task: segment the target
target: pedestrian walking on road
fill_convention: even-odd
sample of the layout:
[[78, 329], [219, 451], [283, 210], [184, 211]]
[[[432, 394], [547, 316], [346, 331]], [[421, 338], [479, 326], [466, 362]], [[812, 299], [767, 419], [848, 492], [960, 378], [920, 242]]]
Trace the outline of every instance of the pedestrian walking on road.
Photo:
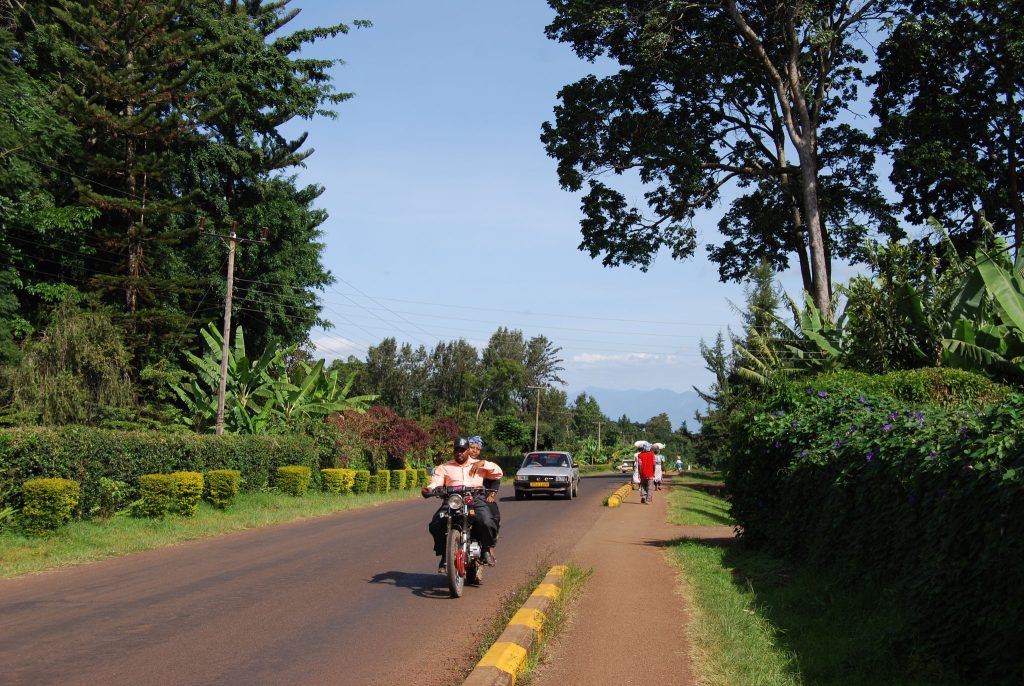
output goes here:
[[651, 450], [651, 445], [645, 442], [641, 451], [637, 456], [637, 468], [640, 485], [641, 503], [648, 504], [652, 501], [651, 486], [655, 472], [655, 455]]
[[654, 485], [656, 490], [661, 490], [661, 486], [663, 478], [663, 468], [665, 459], [661, 452], [664, 448], [664, 443], [654, 443], [652, 446], [652, 451], [655, 455], [655, 462]]

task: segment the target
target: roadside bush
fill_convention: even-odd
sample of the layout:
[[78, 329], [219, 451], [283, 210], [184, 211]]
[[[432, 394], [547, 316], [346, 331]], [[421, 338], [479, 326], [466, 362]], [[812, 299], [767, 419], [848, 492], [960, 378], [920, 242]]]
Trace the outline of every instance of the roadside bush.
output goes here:
[[391, 470], [380, 469], [377, 471], [378, 481], [378, 493], [388, 493], [391, 487]]
[[25, 480], [51, 475], [78, 480], [81, 485], [81, 511], [88, 514], [98, 505], [102, 510], [103, 489], [99, 479], [106, 478], [130, 484], [126, 500], [138, 498], [139, 477], [146, 474], [192, 471], [204, 473], [222, 468], [239, 471], [244, 489], [254, 491], [266, 488], [279, 465], [305, 465], [313, 469], [314, 486], [319, 487], [319, 460], [314, 442], [306, 436], [276, 436], [175, 434], [155, 431], [118, 431], [76, 426], [57, 427], [38, 427], [0, 429], [0, 491], [6, 486], [17, 491]]
[[186, 472], [175, 472], [170, 475], [175, 484], [175, 499], [177, 513], [182, 516], [190, 517], [194, 515], [204, 491], [204, 479], [202, 474], [197, 472]]
[[418, 473], [416, 469], [410, 469], [405, 470], [406, 477], [405, 482], [405, 488], [410, 489], [416, 488], [418, 481]]
[[98, 481], [98, 498], [96, 503], [90, 510], [88, 514], [92, 517], [109, 518], [128, 503], [130, 488], [126, 482], [105, 477], [101, 477]]
[[80, 494], [80, 485], [75, 481], [59, 478], [43, 478], [26, 481], [22, 486], [21, 525], [24, 531], [31, 535], [41, 535], [58, 528], [70, 519], [72, 513], [79, 502]]
[[366, 493], [375, 494], [383, 492], [381, 486], [381, 479], [379, 474], [374, 474], [369, 476], [367, 484], [367, 488]]
[[390, 490], [404, 490], [406, 486], [406, 481], [407, 477], [406, 470], [402, 469], [398, 469], [390, 471]]
[[307, 466], [289, 465], [277, 467], [277, 484], [281, 491], [290, 495], [297, 497], [303, 496], [306, 492], [308, 488], [311, 476], [311, 469]]
[[425, 487], [429, 484], [430, 476], [426, 468], [420, 468], [416, 470], [418, 475], [417, 486], [421, 488]]
[[369, 482], [371, 474], [368, 470], [355, 470], [353, 481], [352, 493], [359, 494], [368, 492], [369, 486]]
[[139, 513], [146, 517], [161, 518], [166, 514], [175, 496], [176, 485], [174, 477], [168, 474], [147, 474], [139, 477], [139, 486], [141, 502], [139, 506]]
[[[969, 683], [1005, 683], [1006, 674], [1024, 675], [1024, 655], [1016, 648], [1024, 642], [1024, 628], [1018, 620], [1024, 607], [1024, 466], [1024, 395], [979, 382], [961, 372], [927, 370], [928, 374], [899, 373], [895, 379], [871, 379], [867, 386], [835, 386], [835, 377], [820, 377], [814, 385], [789, 385], [761, 407], [734, 421], [735, 445], [727, 476], [733, 513], [749, 542], [802, 561], [845, 568], [886, 587], [890, 602], [904, 606], [912, 633], [898, 638], [909, 652], [920, 649], [943, 659]], [[894, 389], [891, 393], [861, 391], [863, 387]], [[932, 402], [908, 402], [901, 398], [923, 396]], [[1003, 400], [991, 405], [988, 399], [1001, 396]]]
[[219, 509], [225, 509], [231, 505], [240, 488], [240, 472], [236, 470], [211, 470], [205, 474], [206, 486], [206, 497], [213, 506]]
[[355, 470], [339, 468], [328, 468], [321, 470], [322, 480], [325, 491], [336, 494], [348, 494], [352, 493], [355, 476]]

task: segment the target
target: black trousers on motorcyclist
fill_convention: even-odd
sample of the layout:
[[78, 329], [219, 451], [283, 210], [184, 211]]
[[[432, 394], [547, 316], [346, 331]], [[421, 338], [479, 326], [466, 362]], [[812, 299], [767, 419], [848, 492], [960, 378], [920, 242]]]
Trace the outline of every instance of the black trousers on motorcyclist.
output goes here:
[[[473, 513], [471, 519], [472, 535], [480, 544], [484, 551], [493, 546], [497, 528], [491, 509], [486, 502], [481, 499], [473, 502], [470, 506]], [[447, 504], [443, 504], [434, 514], [427, 528], [434, 539], [434, 551], [436, 555], [441, 556], [445, 554], [447, 527], [446, 517], [441, 517], [442, 513], [448, 510]]]
[[494, 498], [494, 502], [488, 503], [490, 509], [495, 523], [494, 544], [500, 535], [501, 521], [501, 516], [497, 500], [497, 492], [500, 487], [500, 479], [484, 479], [484, 488], [495, 491]]

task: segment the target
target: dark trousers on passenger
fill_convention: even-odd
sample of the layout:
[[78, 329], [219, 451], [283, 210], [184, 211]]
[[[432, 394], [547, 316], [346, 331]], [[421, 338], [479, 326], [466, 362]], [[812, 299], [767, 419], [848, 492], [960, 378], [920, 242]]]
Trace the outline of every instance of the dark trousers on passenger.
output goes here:
[[[491, 508], [482, 500], [474, 500], [471, 507], [473, 514], [470, 520], [472, 524], [472, 535], [480, 544], [483, 551], [493, 546], [497, 531], [497, 527]], [[447, 527], [446, 517], [441, 517], [442, 513], [448, 510], [447, 505], [442, 505], [435, 513], [429, 524], [428, 529], [434, 540], [434, 551], [436, 555], [441, 556], [445, 554]]]

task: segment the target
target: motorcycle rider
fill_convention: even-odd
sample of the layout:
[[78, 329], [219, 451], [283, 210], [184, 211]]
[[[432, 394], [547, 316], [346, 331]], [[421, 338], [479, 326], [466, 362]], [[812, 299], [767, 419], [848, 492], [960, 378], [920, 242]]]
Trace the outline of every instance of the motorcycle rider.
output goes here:
[[[453, 442], [453, 458], [436, 468], [424, 492], [440, 487], [462, 486], [468, 488], [483, 488], [485, 479], [502, 479], [502, 470], [497, 464], [472, 458], [469, 443], [465, 438], [459, 437]], [[494, 565], [493, 546], [497, 528], [490, 508], [484, 500], [475, 499], [471, 506], [473, 511], [473, 533], [484, 551], [484, 562], [489, 565]], [[441, 557], [438, 572], [442, 574], [446, 573], [445, 552], [447, 524], [441, 514], [447, 506], [443, 503], [434, 514], [428, 526], [434, 541], [434, 552]]]
[[[500, 535], [501, 520], [501, 516], [497, 501], [497, 491], [500, 486], [500, 479], [484, 479], [484, 487], [489, 490], [486, 501], [490, 509], [495, 522], [496, 529], [494, 538], [495, 544]], [[475, 459], [479, 460], [483, 445], [483, 440], [478, 434], [467, 439], [470, 447], [471, 455], [471, 459]]]

